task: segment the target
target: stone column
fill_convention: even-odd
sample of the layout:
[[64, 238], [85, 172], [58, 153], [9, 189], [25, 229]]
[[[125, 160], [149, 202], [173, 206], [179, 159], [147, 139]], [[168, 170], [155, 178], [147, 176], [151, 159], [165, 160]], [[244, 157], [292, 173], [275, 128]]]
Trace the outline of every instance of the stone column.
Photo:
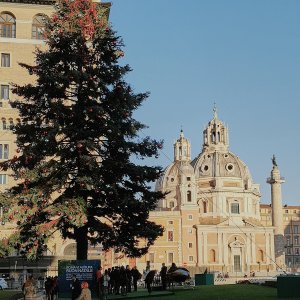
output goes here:
[[267, 183], [271, 184], [271, 191], [272, 213], [272, 224], [275, 228], [274, 232], [275, 254], [275, 258], [277, 267], [281, 268], [285, 268], [285, 256], [284, 247], [285, 243], [284, 238], [283, 215], [282, 210], [281, 188], [281, 184], [286, 181], [282, 178], [281, 178], [279, 170], [274, 156], [273, 157], [273, 168], [271, 172], [271, 177], [267, 179]]

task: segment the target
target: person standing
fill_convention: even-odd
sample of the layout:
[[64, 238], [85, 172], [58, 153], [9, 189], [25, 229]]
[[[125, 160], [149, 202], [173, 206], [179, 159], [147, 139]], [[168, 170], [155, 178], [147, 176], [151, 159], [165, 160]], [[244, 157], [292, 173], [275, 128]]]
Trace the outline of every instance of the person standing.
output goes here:
[[136, 266], [134, 266], [131, 271], [131, 274], [133, 279], [133, 283], [134, 291], [137, 291], [137, 284], [138, 280], [140, 280], [142, 276], [142, 274], [137, 270]]
[[81, 292], [81, 287], [80, 283], [75, 274], [73, 274], [72, 277], [71, 289], [72, 291], [72, 300], [74, 300], [78, 298], [80, 296]]
[[132, 276], [131, 271], [128, 264], [127, 266], [126, 264], [126, 270], [125, 268], [126, 276], [126, 289], [127, 293], [130, 293], [131, 292]]
[[162, 263], [162, 265], [161, 269], [160, 274], [162, 285], [162, 289], [165, 290], [166, 290], [167, 282], [167, 268], [165, 264], [166, 263]]
[[89, 286], [87, 282], [82, 282], [81, 285], [81, 292], [79, 296], [79, 297], [76, 298], [76, 300], [92, 300], [91, 296], [91, 292], [89, 288]]

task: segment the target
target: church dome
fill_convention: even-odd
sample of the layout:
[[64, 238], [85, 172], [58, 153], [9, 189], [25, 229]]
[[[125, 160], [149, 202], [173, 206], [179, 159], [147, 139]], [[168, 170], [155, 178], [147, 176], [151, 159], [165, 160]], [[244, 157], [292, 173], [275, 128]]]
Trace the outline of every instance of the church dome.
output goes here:
[[196, 177], [232, 177], [239, 178], [245, 180], [251, 180], [251, 175], [248, 168], [245, 164], [239, 157], [232, 153], [228, 151], [229, 152], [209, 152], [204, 150], [192, 163], [195, 171]]
[[188, 161], [175, 161], [169, 166], [165, 169], [163, 173], [159, 179], [156, 183], [156, 190], [161, 190], [167, 188], [168, 186], [178, 184], [180, 180], [180, 176], [193, 176], [194, 174], [194, 169]]

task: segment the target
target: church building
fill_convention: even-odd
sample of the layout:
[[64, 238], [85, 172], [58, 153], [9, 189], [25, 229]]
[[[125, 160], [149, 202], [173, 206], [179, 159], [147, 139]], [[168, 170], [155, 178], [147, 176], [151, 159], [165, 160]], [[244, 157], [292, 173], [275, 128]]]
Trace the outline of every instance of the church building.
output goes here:
[[274, 226], [262, 226], [260, 212], [260, 185], [253, 182], [249, 169], [241, 159], [229, 150], [229, 134], [228, 129], [218, 117], [214, 108], [214, 116], [203, 132], [203, 144], [201, 152], [196, 158], [192, 159], [190, 142], [184, 135], [183, 130], [174, 145], [174, 162], [166, 168], [163, 175], [156, 185], [156, 189], [168, 193], [164, 200], [160, 201], [156, 211], [151, 213], [151, 219], [165, 226], [165, 233], [150, 250], [148, 260], [156, 267], [166, 260], [167, 265], [172, 262], [189, 267], [194, 267], [227, 273], [232, 273], [240, 275], [252, 272], [269, 271], [275, 270]]

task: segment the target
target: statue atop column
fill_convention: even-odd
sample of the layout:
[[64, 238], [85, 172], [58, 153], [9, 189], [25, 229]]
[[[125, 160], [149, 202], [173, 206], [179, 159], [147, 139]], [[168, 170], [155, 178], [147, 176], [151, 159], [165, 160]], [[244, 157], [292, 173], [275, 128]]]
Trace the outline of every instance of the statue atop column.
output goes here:
[[273, 156], [271, 160], [272, 160], [273, 166], [273, 167], [277, 167], [278, 165], [277, 164], [275, 155], [273, 153]]

